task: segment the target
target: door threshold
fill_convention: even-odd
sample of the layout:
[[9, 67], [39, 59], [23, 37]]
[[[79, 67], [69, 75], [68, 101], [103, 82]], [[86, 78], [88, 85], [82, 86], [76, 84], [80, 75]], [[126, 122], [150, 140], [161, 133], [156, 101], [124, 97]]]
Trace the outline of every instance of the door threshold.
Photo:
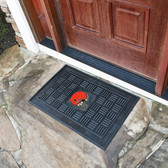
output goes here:
[[40, 44], [45, 46], [51, 49], [56, 50], [55, 46], [53, 42], [54, 41], [48, 38], [44, 38], [40, 43]]
[[110, 82], [112, 84], [121, 88], [123, 88], [134, 94], [154, 100], [163, 104], [168, 105], [168, 88], [161, 98], [155, 95], [154, 96], [155, 91], [155, 87], [156, 83], [145, 78], [128, 71], [101, 60], [79, 51], [68, 47], [61, 53], [57, 52], [53, 46], [48, 43], [53, 44], [52, 40], [48, 39], [46, 40], [47, 46], [44, 42], [40, 44], [39, 45], [40, 51], [41, 51], [70, 65], [85, 72], [103, 79]]

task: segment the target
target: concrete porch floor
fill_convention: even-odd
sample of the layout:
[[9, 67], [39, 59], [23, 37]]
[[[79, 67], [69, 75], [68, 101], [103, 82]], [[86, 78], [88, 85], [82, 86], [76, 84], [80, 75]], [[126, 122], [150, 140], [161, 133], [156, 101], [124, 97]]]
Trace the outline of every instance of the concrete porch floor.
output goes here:
[[168, 168], [168, 107], [161, 104], [145, 98], [141, 98], [128, 117], [106, 150], [105, 152], [99, 148], [55, 120], [43, 112], [28, 103], [28, 101], [47, 81], [66, 64], [43, 53], [34, 54], [24, 48], [20, 48], [16, 45], [6, 50], [0, 57], [0, 168]]

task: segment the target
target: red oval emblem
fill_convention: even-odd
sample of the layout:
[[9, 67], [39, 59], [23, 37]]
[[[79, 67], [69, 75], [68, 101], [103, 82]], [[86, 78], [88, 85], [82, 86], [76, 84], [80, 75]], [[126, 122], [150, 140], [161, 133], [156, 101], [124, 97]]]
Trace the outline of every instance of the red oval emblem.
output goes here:
[[83, 101], [85, 101], [87, 98], [87, 94], [85, 92], [81, 91], [75, 93], [71, 96], [70, 101], [71, 103], [76, 106]]

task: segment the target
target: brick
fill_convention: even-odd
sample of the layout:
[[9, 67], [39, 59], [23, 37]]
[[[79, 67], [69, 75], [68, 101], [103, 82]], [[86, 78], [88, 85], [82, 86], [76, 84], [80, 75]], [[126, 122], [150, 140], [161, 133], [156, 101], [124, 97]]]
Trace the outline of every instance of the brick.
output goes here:
[[8, 17], [12, 17], [11, 13], [6, 13], [7, 18]]
[[16, 24], [17, 23], [11, 23], [12, 27], [14, 30], [14, 31], [19, 33], [20, 32]]
[[0, 6], [3, 7], [7, 7], [7, 5], [6, 0], [0, 0]]
[[19, 45], [25, 48], [26, 48], [25, 44], [22, 38], [21, 38], [16, 35], [15, 37], [17, 42], [18, 42]]
[[19, 33], [21, 32], [15, 32], [15, 34], [17, 37], [22, 38], [21, 34]]
[[2, 6], [1, 9], [4, 13], [11, 13], [8, 7], [6, 7]]
[[14, 19], [10, 17], [7, 17], [5, 18], [8, 23], [15, 23]]

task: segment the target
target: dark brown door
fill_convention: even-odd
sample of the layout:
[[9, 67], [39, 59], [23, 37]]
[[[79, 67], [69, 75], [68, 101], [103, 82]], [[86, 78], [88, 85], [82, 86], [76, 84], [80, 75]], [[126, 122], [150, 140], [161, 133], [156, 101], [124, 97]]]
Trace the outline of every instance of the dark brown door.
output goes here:
[[57, 2], [62, 19], [64, 30], [68, 45], [72, 47], [83, 51], [97, 57], [134, 72], [151, 79], [156, 80], [162, 48], [166, 28], [167, 18], [168, 0], [122, 0], [123, 1], [117, 0], [57, 0]]

